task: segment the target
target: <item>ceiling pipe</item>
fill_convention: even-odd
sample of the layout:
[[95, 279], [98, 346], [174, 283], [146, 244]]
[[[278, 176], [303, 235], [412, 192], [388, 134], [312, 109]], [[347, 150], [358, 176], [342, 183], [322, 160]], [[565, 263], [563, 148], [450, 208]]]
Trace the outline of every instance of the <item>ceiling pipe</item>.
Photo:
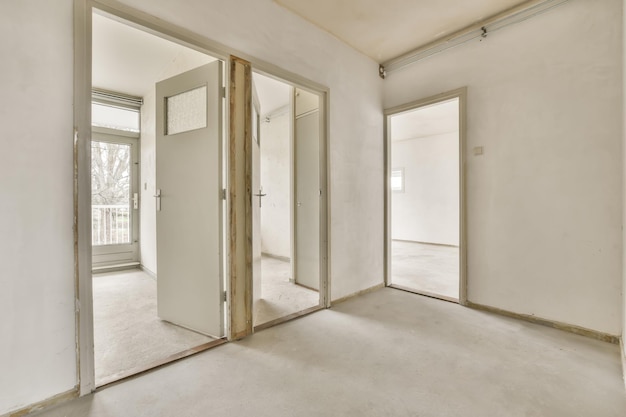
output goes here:
[[449, 35], [443, 36], [431, 42], [399, 56], [382, 63], [379, 68], [379, 76], [384, 79], [389, 73], [426, 58], [435, 54], [477, 38], [485, 38], [491, 33], [508, 26], [524, 21], [565, 3], [570, 0], [531, 0], [511, 8], [490, 17], [482, 21], [466, 27]]

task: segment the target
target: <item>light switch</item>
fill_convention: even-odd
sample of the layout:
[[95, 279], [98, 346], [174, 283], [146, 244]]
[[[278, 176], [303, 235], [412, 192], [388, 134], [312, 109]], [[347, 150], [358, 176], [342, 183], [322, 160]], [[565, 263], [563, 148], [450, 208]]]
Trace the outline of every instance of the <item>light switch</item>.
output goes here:
[[473, 152], [475, 156], [482, 155], [483, 155], [484, 151], [482, 146], [478, 146], [473, 148]]

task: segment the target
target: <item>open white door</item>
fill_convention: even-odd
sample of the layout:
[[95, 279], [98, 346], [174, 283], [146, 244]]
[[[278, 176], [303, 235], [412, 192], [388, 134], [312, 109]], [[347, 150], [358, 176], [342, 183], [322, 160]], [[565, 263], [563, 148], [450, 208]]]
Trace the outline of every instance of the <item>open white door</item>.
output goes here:
[[296, 88], [295, 93], [295, 122], [294, 135], [295, 157], [295, 191], [296, 197], [295, 220], [295, 283], [314, 290], [319, 290], [320, 278], [320, 170], [320, 141], [319, 96]]
[[251, 180], [252, 186], [252, 241], [253, 307], [253, 311], [256, 311], [256, 305], [262, 296], [262, 257], [261, 234], [261, 214], [262, 200], [265, 195], [262, 190], [261, 181], [260, 119], [260, 106], [254, 83], [252, 80], [252, 129], [251, 142], [252, 170]]
[[221, 274], [221, 221], [222, 209], [221, 186], [221, 99], [222, 95], [221, 62], [217, 61], [157, 83], [156, 89], [156, 179], [157, 219], [157, 298], [158, 314], [161, 319], [204, 334], [219, 337], [223, 336], [223, 286]]

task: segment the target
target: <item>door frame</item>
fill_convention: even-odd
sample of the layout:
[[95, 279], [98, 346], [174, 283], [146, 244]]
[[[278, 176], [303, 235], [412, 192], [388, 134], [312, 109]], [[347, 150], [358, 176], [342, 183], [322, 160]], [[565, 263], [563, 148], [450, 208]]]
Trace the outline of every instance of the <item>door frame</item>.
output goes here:
[[[76, 307], [75, 311], [77, 391], [79, 395], [87, 395], [95, 390], [93, 342], [93, 292], [91, 280], [92, 274], [91, 225], [90, 149], [91, 145], [92, 37], [92, 12], [96, 11], [174, 42], [212, 56], [224, 62], [224, 75], [230, 74], [230, 56], [235, 55], [249, 61], [256, 71], [280, 78], [320, 95], [320, 113], [323, 117], [321, 133], [321, 153], [323, 157], [321, 179], [323, 189], [321, 217], [321, 242], [324, 247], [321, 258], [321, 268], [324, 285], [320, 288], [323, 307], [330, 307], [330, 284], [328, 279], [330, 270], [330, 206], [328, 165], [329, 117], [330, 92], [328, 87], [286, 70], [266, 61], [259, 59], [183, 28], [113, 0], [74, 0], [74, 116], [73, 145], [74, 273]], [[225, 288], [227, 293], [227, 312], [233, 292], [231, 285], [229, 263], [224, 261]], [[245, 253], [229, 253], [228, 237], [224, 249], [224, 259], [231, 257], [246, 257]], [[224, 172], [229, 173], [229, 146], [224, 146]], [[227, 104], [230, 100], [230, 79], [226, 76], [225, 100]], [[231, 234], [226, 214], [223, 219], [225, 238]], [[223, 130], [224, 145], [231, 132], [227, 121]], [[228, 339], [232, 340], [233, 333], [227, 318], [225, 329]], [[224, 120], [231, 120], [229, 105], [224, 106]], [[231, 202], [227, 197], [223, 213], [229, 213]], [[224, 189], [229, 189], [229, 178], [226, 174], [223, 183]]]
[[391, 142], [390, 117], [402, 113], [456, 98], [459, 100], [459, 233], [459, 304], [468, 306], [467, 287], [467, 216], [466, 187], [466, 144], [467, 126], [466, 122], [467, 102], [467, 86], [421, 99], [384, 110], [384, 168], [384, 215], [385, 219], [384, 236], [384, 263], [385, 267], [384, 280], [385, 286], [391, 286], [391, 185]]

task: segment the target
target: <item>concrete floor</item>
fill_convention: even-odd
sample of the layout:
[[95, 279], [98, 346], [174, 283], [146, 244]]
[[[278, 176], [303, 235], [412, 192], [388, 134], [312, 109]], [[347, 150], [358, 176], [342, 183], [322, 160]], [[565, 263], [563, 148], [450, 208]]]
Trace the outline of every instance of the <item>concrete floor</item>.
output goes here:
[[254, 326], [259, 325], [319, 305], [319, 293], [290, 282], [291, 272], [291, 266], [290, 262], [263, 255], [261, 265], [261, 280], [262, 290], [261, 298], [255, 305], [254, 316]]
[[117, 379], [133, 369], [146, 368], [159, 361], [185, 350], [209, 342], [214, 339], [161, 320], [157, 317], [156, 294], [156, 281], [142, 270], [132, 270], [94, 275], [93, 280], [94, 322], [94, 345], [96, 386]]
[[[156, 292], [156, 281], [142, 270], [132, 270], [94, 275], [93, 283], [94, 305], [94, 336], [95, 374], [97, 386], [113, 381], [125, 376], [129, 371], [145, 369], [171, 356], [214, 340], [214, 339], [161, 320], [157, 317]], [[290, 263], [269, 257], [262, 257], [262, 290], [263, 298], [257, 304], [255, 312], [255, 326], [310, 308], [319, 304], [319, 293], [288, 282], [291, 272]]]
[[391, 278], [391, 283], [400, 286], [417, 291], [446, 297], [458, 300], [459, 296], [459, 247], [454, 247], [402, 241], [392, 241], [391, 249], [392, 253]]
[[626, 415], [626, 401], [618, 346], [567, 333], [554, 329], [478, 311], [389, 288], [385, 288], [302, 318], [261, 331], [241, 341], [226, 344], [36, 415], [43, 417], [194, 416], [397, 416], [443, 417], [448, 416], [480, 417], [491, 416], [585, 416], [622, 417]]

